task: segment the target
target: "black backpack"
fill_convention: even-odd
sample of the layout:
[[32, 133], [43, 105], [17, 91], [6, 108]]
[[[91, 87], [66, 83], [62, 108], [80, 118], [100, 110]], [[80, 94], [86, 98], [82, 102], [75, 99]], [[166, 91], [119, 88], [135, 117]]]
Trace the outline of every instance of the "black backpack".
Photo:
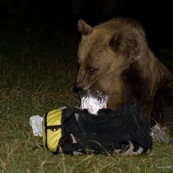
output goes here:
[[43, 141], [44, 145], [51, 151], [56, 154], [60, 152], [73, 155], [76, 154], [104, 154], [119, 153], [123, 155], [135, 155], [143, 153], [146, 153], [152, 149], [152, 139], [149, 130], [145, 121], [144, 116], [139, 106], [135, 103], [127, 103], [116, 111], [112, 111], [108, 109], [103, 109], [99, 110], [98, 115], [94, 115], [90, 114], [87, 110], [82, 110], [78, 108], [74, 107], [69, 107], [61, 109], [57, 109], [46, 113], [44, 117], [43, 124], [43, 132], [44, 130]]

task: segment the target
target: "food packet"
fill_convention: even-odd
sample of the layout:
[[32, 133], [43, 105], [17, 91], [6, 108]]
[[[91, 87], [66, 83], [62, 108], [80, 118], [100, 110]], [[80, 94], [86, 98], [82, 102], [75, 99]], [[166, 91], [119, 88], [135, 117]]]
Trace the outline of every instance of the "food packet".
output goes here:
[[106, 94], [101, 92], [94, 89], [91, 89], [87, 90], [83, 90], [79, 92], [81, 100], [81, 104], [80, 108], [85, 109], [86, 109], [92, 114], [97, 115], [98, 110], [105, 108], [107, 108], [107, 104], [109, 96]]
[[163, 128], [165, 127], [162, 127], [158, 124], [154, 125], [151, 129], [151, 135], [154, 141], [164, 142], [169, 143], [167, 142], [171, 142], [171, 138], [169, 138], [169, 136], [167, 134], [165, 129]]

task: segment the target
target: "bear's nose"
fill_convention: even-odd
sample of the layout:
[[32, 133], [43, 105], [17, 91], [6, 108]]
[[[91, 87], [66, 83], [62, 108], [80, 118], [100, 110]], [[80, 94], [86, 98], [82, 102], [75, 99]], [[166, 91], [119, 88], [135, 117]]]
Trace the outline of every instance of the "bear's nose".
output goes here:
[[82, 90], [83, 89], [80, 83], [81, 82], [76, 82], [75, 84], [75, 88], [79, 90]]

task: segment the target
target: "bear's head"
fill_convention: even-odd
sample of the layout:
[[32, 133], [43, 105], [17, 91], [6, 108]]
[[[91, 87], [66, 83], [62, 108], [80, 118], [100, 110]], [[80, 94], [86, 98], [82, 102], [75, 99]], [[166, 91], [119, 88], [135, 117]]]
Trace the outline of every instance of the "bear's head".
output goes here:
[[143, 55], [143, 49], [147, 49], [147, 45], [144, 31], [140, 23], [133, 19], [123, 18], [116, 18], [106, 22], [98, 25], [94, 27], [91, 26], [81, 19], [78, 22], [78, 27], [79, 31], [82, 35], [78, 50], [78, 58], [79, 70], [76, 81], [76, 87], [80, 89], [86, 90], [90, 88], [95, 85], [96, 86], [99, 81], [111, 74], [114, 73], [114, 76], [121, 73], [124, 69], [128, 68], [130, 64], [135, 62], [139, 60]]

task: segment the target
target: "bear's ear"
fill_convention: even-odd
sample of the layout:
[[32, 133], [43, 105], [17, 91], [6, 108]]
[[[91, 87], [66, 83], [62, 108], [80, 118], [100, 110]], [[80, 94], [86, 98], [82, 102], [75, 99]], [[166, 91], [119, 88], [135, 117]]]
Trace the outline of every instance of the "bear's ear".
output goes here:
[[116, 50], [120, 49], [120, 48], [122, 44], [123, 36], [121, 31], [119, 31], [115, 33], [114, 34], [110, 40], [109, 44], [111, 48], [112, 47], [115, 51], [116, 48]]
[[92, 32], [93, 28], [84, 21], [85, 20], [79, 19], [78, 22], [78, 29], [81, 34], [86, 35], [90, 34]]

